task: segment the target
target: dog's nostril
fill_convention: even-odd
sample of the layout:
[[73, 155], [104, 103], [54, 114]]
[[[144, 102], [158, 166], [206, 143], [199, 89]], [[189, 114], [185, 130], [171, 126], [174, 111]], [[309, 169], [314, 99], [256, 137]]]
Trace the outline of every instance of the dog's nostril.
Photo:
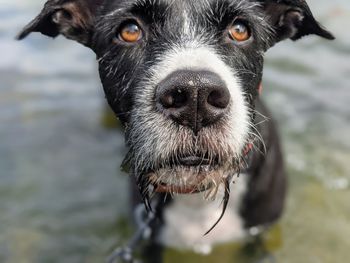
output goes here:
[[229, 105], [230, 99], [230, 95], [227, 89], [216, 89], [209, 93], [207, 100], [208, 104], [217, 108], [224, 109]]
[[171, 91], [160, 96], [160, 102], [164, 108], [180, 108], [187, 104], [187, 96], [186, 92], [179, 88], [177, 89], [171, 90]]
[[179, 108], [185, 105], [186, 105], [187, 101], [187, 96], [186, 92], [181, 91], [181, 89], [178, 89], [176, 93], [174, 95], [173, 93], [174, 107]]
[[165, 108], [169, 108], [173, 106], [174, 104], [174, 99], [172, 95], [171, 94], [167, 94], [165, 95], [160, 97], [160, 102]]

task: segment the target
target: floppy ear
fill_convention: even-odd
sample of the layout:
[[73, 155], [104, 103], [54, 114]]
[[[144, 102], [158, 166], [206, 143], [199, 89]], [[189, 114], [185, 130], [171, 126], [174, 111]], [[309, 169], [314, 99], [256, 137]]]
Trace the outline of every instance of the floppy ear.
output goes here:
[[62, 33], [66, 38], [74, 40], [86, 46], [90, 45], [91, 41], [93, 26], [96, 14], [96, 10], [101, 6], [104, 0], [48, 0], [40, 14], [21, 31], [17, 37], [17, 39], [21, 40], [33, 32], [39, 32], [50, 37], [55, 37]]
[[314, 34], [330, 40], [334, 39], [333, 35], [322, 27], [315, 19], [312, 13], [305, 0], [261, 0], [270, 23], [273, 27], [276, 33], [276, 42], [289, 38], [293, 40], [298, 40], [304, 36]]

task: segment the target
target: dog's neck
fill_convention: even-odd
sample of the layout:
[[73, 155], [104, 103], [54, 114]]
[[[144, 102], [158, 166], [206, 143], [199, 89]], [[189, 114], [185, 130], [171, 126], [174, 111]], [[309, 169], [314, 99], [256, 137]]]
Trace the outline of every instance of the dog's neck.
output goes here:
[[176, 196], [173, 201], [164, 211], [164, 224], [158, 237], [158, 242], [164, 245], [181, 249], [189, 249], [201, 253], [209, 253], [215, 245], [243, 238], [247, 235], [244, 226], [244, 222], [240, 215], [240, 205], [247, 188], [248, 179], [246, 174], [242, 174], [239, 178], [237, 178], [232, 186], [232, 191], [228, 208], [223, 218], [217, 226], [211, 233], [204, 237], [205, 232], [210, 228], [220, 215], [221, 211], [221, 202], [220, 195], [223, 195], [224, 191], [222, 187], [219, 189], [218, 198], [214, 201], [209, 201], [204, 199], [203, 194], [185, 195]]

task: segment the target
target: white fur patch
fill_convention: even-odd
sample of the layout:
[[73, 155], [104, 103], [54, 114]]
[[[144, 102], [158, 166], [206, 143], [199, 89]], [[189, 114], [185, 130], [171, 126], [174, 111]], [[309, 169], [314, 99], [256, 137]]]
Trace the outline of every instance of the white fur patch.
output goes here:
[[[140, 102], [148, 99], [153, 98], [154, 90], [155, 85], [156, 85], [172, 73], [179, 70], [204, 70], [211, 71], [219, 75], [225, 83], [231, 95], [230, 112], [230, 117], [228, 121], [229, 130], [227, 130], [227, 140], [223, 143], [229, 143], [231, 148], [233, 148], [237, 154], [241, 152], [246, 143], [249, 127], [248, 107], [246, 104], [240, 81], [236, 76], [235, 72], [217, 55], [215, 51], [198, 43], [194, 42], [187, 45], [186, 47], [174, 48], [164, 55], [164, 59], [152, 69], [152, 83], [155, 83], [149, 87], [145, 87], [144, 93], [139, 94], [139, 98]], [[147, 109], [144, 109], [152, 111], [153, 104]]]
[[[180, 249], [189, 249], [199, 253], [210, 253], [214, 245], [244, 238], [247, 234], [244, 228], [244, 223], [239, 214], [240, 205], [244, 194], [247, 188], [247, 175], [243, 174], [237, 179], [235, 184], [231, 185], [232, 192], [230, 198], [229, 204], [223, 218], [213, 231], [204, 237], [205, 232], [216, 222], [220, 215], [222, 206], [220, 197], [215, 201], [205, 201], [201, 194], [176, 196], [173, 203], [165, 210], [164, 215], [165, 223], [158, 240], [163, 245]], [[223, 195], [223, 188], [218, 195]]]

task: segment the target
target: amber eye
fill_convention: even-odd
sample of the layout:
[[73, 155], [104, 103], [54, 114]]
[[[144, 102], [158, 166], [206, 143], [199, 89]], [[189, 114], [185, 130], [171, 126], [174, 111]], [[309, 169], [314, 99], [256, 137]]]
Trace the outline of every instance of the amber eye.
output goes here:
[[142, 38], [142, 31], [140, 27], [136, 23], [132, 22], [128, 23], [127, 23], [120, 28], [119, 33], [119, 39], [125, 42], [132, 43], [134, 43], [138, 41]]
[[249, 28], [243, 23], [241, 22], [236, 22], [230, 27], [229, 31], [230, 37], [234, 40], [238, 42], [242, 42], [247, 40], [250, 39], [251, 36]]

